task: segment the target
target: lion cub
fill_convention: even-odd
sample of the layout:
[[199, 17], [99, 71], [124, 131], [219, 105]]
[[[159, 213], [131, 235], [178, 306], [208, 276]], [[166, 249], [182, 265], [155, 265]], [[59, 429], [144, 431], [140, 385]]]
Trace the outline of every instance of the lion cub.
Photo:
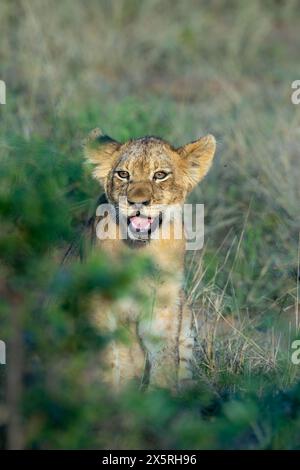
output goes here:
[[156, 268], [157, 275], [140, 280], [138, 288], [152, 297], [151, 306], [148, 312], [142, 310], [139, 304], [130, 298], [118, 300], [112, 305], [106, 305], [99, 299], [94, 299], [94, 320], [102, 330], [113, 332], [122, 327], [127, 331], [127, 341], [115, 339], [111, 341], [104, 352], [102, 360], [105, 380], [115, 389], [119, 389], [134, 378], [141, 382], [148, 376], [147, 382], [152, 386], [174, 388], [192, 378], [190, 364], [193, 352], [193, 332], [191, 311], [185, 301], [182, 285], [184, 270], [185, 238], [174, 236], [175, 231], [174, 222], [169, 218], [170, 231], [168, 237], [162, 236], [163, 220], [169, 217], [169, 207], [178, 206], [182, 207], [187, 195], [208, 172], [214, 156], [216, 145], [215, 137], [209, 135], [176, 149], [162, 139], [150, 136], [128, 141], [122, 144], [103, 134], [100, 129], [95, 129], [88, 137], [85, 144], [85, 153], [87, 160], [95, 165], [93, 175], [103, 186], [107, 201], [115, 210], [106, 212], [106, 218], [112, 235], [97, 239], [96, 247], [108, 253], [114, 263], [119, 261], [125, 252], [131, 256], [143, 254], [150, 258]]

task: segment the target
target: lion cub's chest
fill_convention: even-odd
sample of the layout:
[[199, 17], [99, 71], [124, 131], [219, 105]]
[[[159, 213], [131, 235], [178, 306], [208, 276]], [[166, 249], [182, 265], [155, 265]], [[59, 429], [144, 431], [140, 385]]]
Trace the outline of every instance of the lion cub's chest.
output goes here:
[[113, 263], [120, 263], [124, 262], [124, 253], [128, 256], [145, 256], [151, 261], [153, 268], [150, 273], [146, 273], [138, 279], [128, 295], [114, 302], [113, 310], [119, 319], [125, 321], [146, 319], [153, 316], [153, 310], [159, 310], [162, 312], [175, 312], [178, 308], [180, 304], [180, 299], [183, 281], [184, 259], [184, 248], [181, 242], [177, 240], [173, 243], [168, 240], [153, 240], [148, 245], [143, 248], [128, 248], [122, 240], [103, 240], [99, 245], [100, 249], [108, 253]]

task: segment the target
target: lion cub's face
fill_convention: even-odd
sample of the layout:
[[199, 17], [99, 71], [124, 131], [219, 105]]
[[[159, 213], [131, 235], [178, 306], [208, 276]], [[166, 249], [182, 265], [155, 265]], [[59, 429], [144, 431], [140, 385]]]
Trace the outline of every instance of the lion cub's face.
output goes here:
[[95, 129], [88, 137], [85, 148], [88, 160], [95, 164], [94, 177], [100, 181], [104, 188], [109, 202], [113, 203], [119, 210], [119, 217], [126, 217], [129, 229], [131, 228], [138, 238], [149, 236], [160, 224], [167, 207], [171, 205], [182, 205], [188, 192], [202, 179], [209, 170], [215, 151], [215, 140], [213, 136], [209, 135], [177, 149], [161, 139], [153, 137], [146, 137], [121, 144], [102, 134], [99, 129]]

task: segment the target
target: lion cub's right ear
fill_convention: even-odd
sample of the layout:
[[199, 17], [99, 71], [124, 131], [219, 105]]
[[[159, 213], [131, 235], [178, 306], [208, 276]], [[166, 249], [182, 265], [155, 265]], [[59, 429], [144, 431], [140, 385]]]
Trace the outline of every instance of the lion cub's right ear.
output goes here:
[[182, 158], [182, 163], [184, 164], [183, 173], [188, 191], [191, 191], [195, 185], [203, 179], [210, 169], [214, 156], [216, 148], [216, 139], [210, 134], [192, 142], [187, 144], [177, 150]]
[[84, 153], [87, 160], [95, 165], [93, 176], [103, 184], [104, 184], [107, 176], [113, 165], [114, 158], [116, 157], [118, 149], [120, 148], [121, 144], [111, 138], [103, 133], [100, 128], [95, 128], [97, 129], [92, 130], [84, 142]]

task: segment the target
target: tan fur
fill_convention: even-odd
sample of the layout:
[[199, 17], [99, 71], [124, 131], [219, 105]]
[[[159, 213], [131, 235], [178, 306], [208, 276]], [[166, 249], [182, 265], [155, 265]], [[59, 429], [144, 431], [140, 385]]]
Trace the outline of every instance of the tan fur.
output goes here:
[[[147, 294], [153, 297], [152, 309], [148, 313], [140, 311], [140, 307], [134, 298], [123, 299], [111, 305], [105, 305], [95, 298], [94, 313], [94, 320], [102, 330], [115, 331], [121, 326], [126, 332], [127, 339], [111, 341], [103, 357], [106, 373], [105, 378], [115, 389], [119, 389], [130, 380], [135, 378], [141, 382], [148, 365], [150, 386], [177, 388], [177, 384], [191, 379], [190, 361], [192, 357], [193, 343], [193, 336], [191, 312], [185, 301], [182, 285], [184, 268], [185, 239], [176, 240], [171, 232], [171, 239], [161, 239], [129, 245], [120, 239], [98, 241], [98, 247], [108, 253], [117, 263], [125, 252], [133, 256], [142, 253], [150, 258], [156, 267], [158, 276], [140, 280], [139, 287]], [[131, 204], [140, 204], [143, 215], [154, 217], [158, 215], [154, 205], [161, 204], [183, 204], [188, 193], [208, 173], [215, 151], [215, 139], [210, 135], [176, 149], [163, 140], [153, 137], [146, 137], [121, 144], [109, 138], [96, 128], [89, 136], [85, 145], [86, 158], [94, 164], [94, 177], [103, 185], [108, 201], [117, 206], [120, 195], [126, 199], [122, 209], [134, 214], [136, 209]], [[170, 174], [164, 181], [154, 180], [154, 174], [159, 171], [165, 171]], [[128, 180], [121, 180], [116, 172], [129, 172]]]

